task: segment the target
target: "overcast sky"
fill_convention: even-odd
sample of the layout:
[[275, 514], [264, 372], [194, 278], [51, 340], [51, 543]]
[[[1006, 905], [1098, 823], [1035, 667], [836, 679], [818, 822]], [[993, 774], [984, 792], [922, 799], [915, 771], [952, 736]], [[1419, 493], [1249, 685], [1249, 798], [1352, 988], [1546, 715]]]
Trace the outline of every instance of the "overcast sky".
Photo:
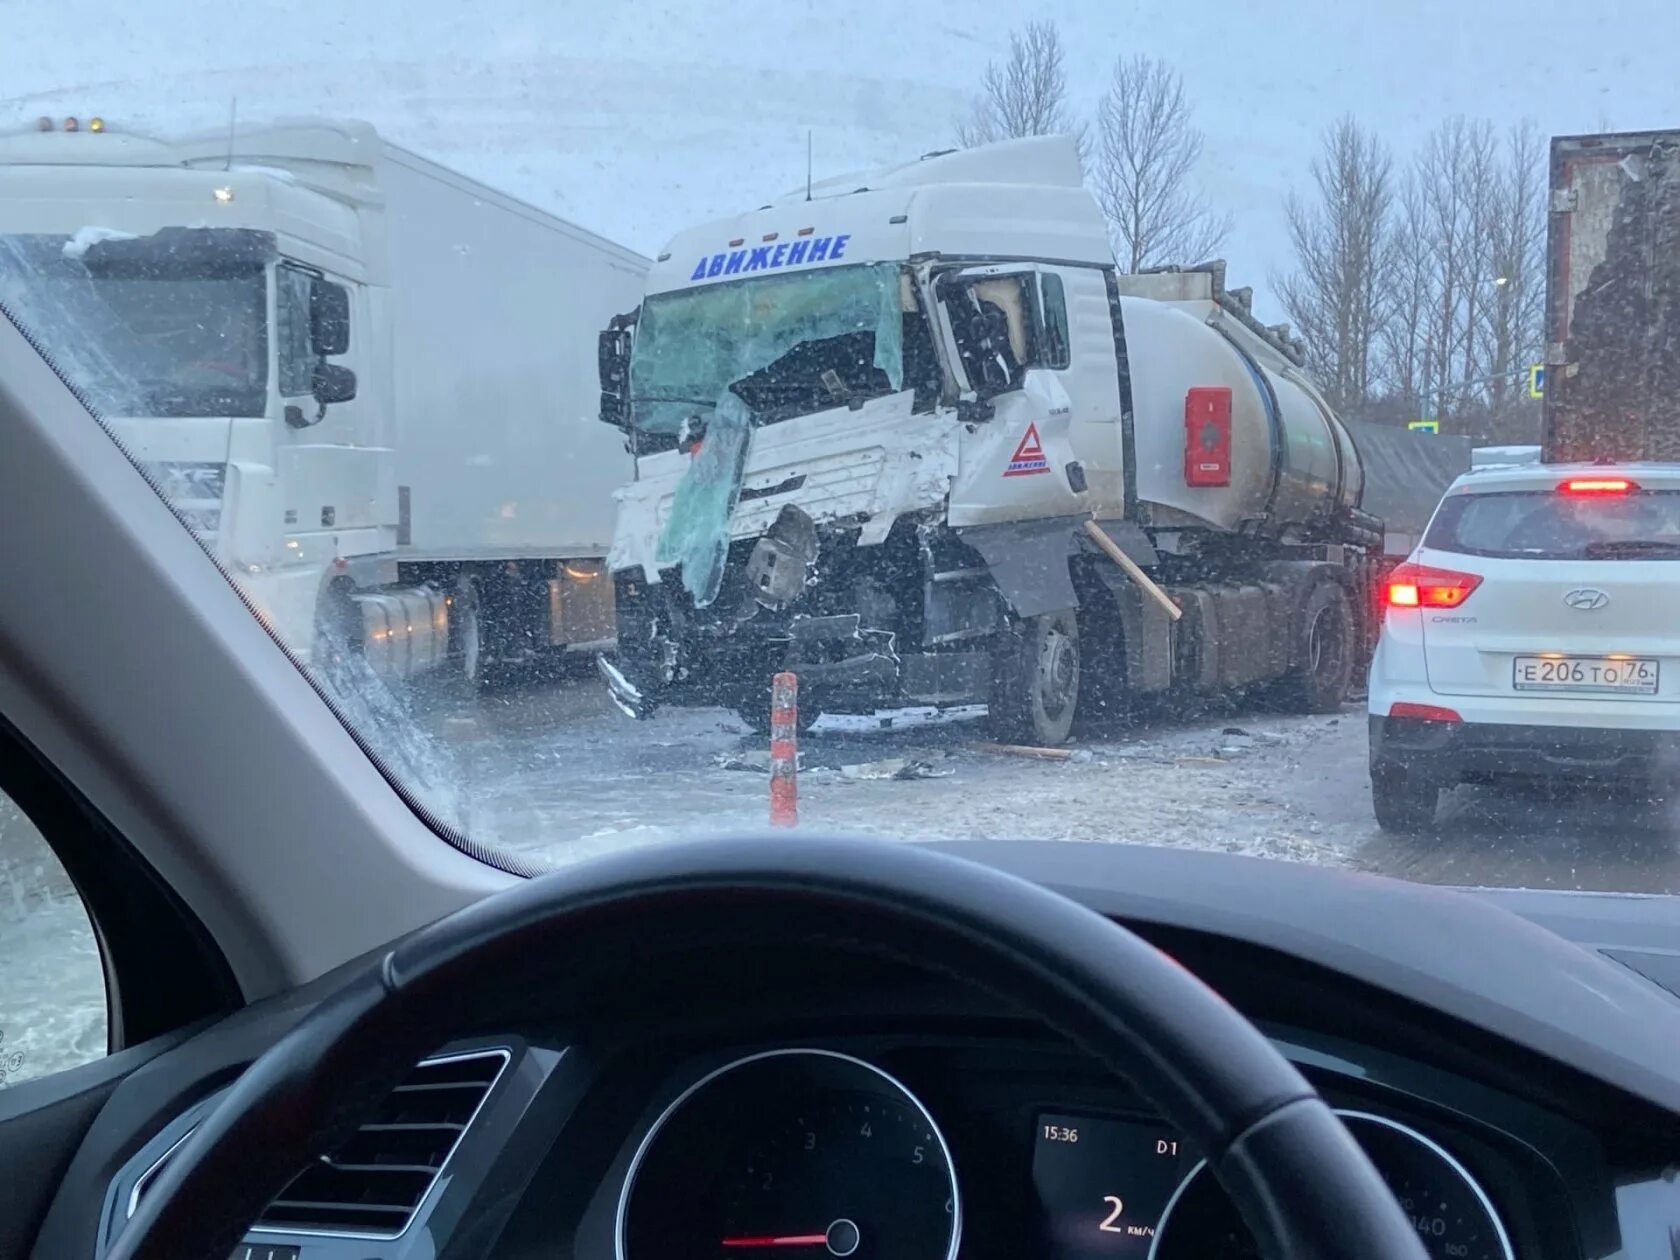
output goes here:
[[894, 162], [949, 144], [986, 60], [1006, 50], [1009, 27], [1036, 16], [1059, 22], [1066, 40], [1075, 106], [1090, 109], [1116, 56], [1138, 52], [1166, 58], [1181, 70], [1208, 142], [1201, 177], [1214, 201], [1237, 217], [1228, 249], [1232, 284], [1254, 283], [1267, 316], [1267, 275], [1291, 262], [1280, 206], [1288, 189], [1306, 187], [1319, 132], [1333, 116], [1350, 111], [1405, 155], [1439, 120], [1458, 112], [1506, 125], [1528, 116], [1547, 133], [1680, 125], [1680, 0], [1293, 0], [1174, 0], [1170, 3], [1081, 0], [1022, 6], [965, 0], [585, 2], [578, 0], [246, 0], [0, 0], [0, 126], [29, 126], [40, 113], [103, 113], [113, 127], [163, 133], [225, 125], [235, 96], [241, 122], [318, 113], [367, 118], [397, 141], [651, 254], [681, 225], [752, 206], [803, 181], [806, 129], [814, 130], [817, 176]]

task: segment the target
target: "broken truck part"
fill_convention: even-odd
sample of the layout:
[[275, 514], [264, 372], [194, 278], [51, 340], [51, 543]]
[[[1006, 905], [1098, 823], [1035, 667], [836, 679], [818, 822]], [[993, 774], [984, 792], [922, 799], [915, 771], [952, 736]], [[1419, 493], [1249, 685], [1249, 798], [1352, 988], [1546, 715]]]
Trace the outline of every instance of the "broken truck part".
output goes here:
[[643, 716], [660, 705], [726, 704], [767, 730], [771, 675], [798, 674], [802, 726], [824, 710], [869, 712], [884, 706], [986, 704], [1000, 739], [1044, 746], [1066, 741], [1077, 717], [1123, 710], [1141, 698], [1269, 689], [1304, 711], [1338, 706], [1368, 640], [1364, 593], [1382, 524], [1361, 510], [1363, 470], [1351, 437], [1302, 370], [1300, 343], [1252, 318], [1246, 291], [1226, 292], [1223, 265], [1121, 276], [1068, 138], [1016, 140], [830, 182], [748, 214], [681, 233], [653, 265], [642, 306], [601, 335], [602, 417], [622, 429], [635, 459], [635, 480], [621, 488], [610, 564], [616, 583], [618, 658], [602, 675], [622, 707]]

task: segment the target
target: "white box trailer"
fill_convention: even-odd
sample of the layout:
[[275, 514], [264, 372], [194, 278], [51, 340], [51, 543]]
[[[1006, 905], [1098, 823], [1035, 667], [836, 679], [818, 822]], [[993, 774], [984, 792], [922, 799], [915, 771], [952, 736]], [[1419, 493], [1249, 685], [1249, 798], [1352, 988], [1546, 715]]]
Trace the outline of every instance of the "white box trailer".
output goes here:
[[604, 319], [635, 306], [649, 261], [628, 250], [387, 143], [380, 143], [374, 176], [384, 196], [392, 291], [391, 350], [398, 509], [397, 555], [406, 579], [427, 580], [456, 592], [459, 622], [478, 605], [484, 665], [521, 658], [539, 647], [599, 648], [613, 639], [611, 583], [603, 568], [614, 530], [612, 490], [632, 468], [621, 434], [598, 422], [596, 335]]
[[121, 439], [288, 642], [309, 653], [343, 642], [393, 678], [430, 670], [452, 656], [475, 681], [546, 648], [595, 646], [612, 635], [611, 581], [603, 573], [614, 518], [611, 491], [631, 467], [620, 436], [597, 422], [596, 329], [639, 299], [647, 259], [388, 143], [365, 123], [306, 121], [176, 142], [122, 134], [119, 129], [44, 130], [0, 138], [0, 291], [46, 340]]
[[397, 483], [407, 499], [400, 557], [464, 561], [549, 556], [604, 557], [612, 541], [613, 501], [602, 485], [615, 485], [631, 470], [622, 435], [599, 423], [596, 351], [600, 315], [634, 307], [647, 261], [560, 219], [520, 203], [386, 143], [378, 156], [377, 179], [385, 195], [392, 288], [402, 299], [393, 306], [391, 330]]

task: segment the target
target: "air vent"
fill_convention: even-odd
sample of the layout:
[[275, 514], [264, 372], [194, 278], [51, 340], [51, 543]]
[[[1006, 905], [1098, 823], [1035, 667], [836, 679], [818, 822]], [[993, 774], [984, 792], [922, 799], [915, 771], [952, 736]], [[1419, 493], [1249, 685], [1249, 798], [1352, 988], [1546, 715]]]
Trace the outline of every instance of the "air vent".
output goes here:
[[263, 1213], [257, 1227], [264, 1230], [392, 1237], [402, 1233], [431, 1189], [511, 1057], [505, 1049], [428, 1058], [386, 1100], [376, 1115], [343, 1147], [299, 1175]]
[[153, 1182], [169, 1163], [181, 1146], [196, 1129], [196, 1123], [174, 1141], [136, 1181], [130, 1192], [126, 1208], [125, 1220], [134, 1215], [142, 1199], [149, 1190]]

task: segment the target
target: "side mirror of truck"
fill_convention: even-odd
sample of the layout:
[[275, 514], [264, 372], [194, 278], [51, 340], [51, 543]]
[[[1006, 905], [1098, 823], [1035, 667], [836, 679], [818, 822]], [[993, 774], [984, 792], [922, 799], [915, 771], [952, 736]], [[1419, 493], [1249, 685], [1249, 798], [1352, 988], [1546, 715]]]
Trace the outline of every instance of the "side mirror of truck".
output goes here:
[[317, 277], [311, 281], [309, 296], [310, 334], [311, 347], [315, 354], [324, 357], [344, 354], [349, 350], [350, 318], [349, 294], [345, 286]]
[[347, 402], [355, 398], [357, 391], [357, 379], [354, 371], [339, 365], [323, 363], [316, 366], [312, 381], [312, 395], [322, 408], [332, 404]]
[[622, 428], [627, 425], [629, 416], [628, 375], [632, 335], [628, 328], [612, 328], [599, 333], [598, 362], [601, 394], [599, 418], [604, 422]]

